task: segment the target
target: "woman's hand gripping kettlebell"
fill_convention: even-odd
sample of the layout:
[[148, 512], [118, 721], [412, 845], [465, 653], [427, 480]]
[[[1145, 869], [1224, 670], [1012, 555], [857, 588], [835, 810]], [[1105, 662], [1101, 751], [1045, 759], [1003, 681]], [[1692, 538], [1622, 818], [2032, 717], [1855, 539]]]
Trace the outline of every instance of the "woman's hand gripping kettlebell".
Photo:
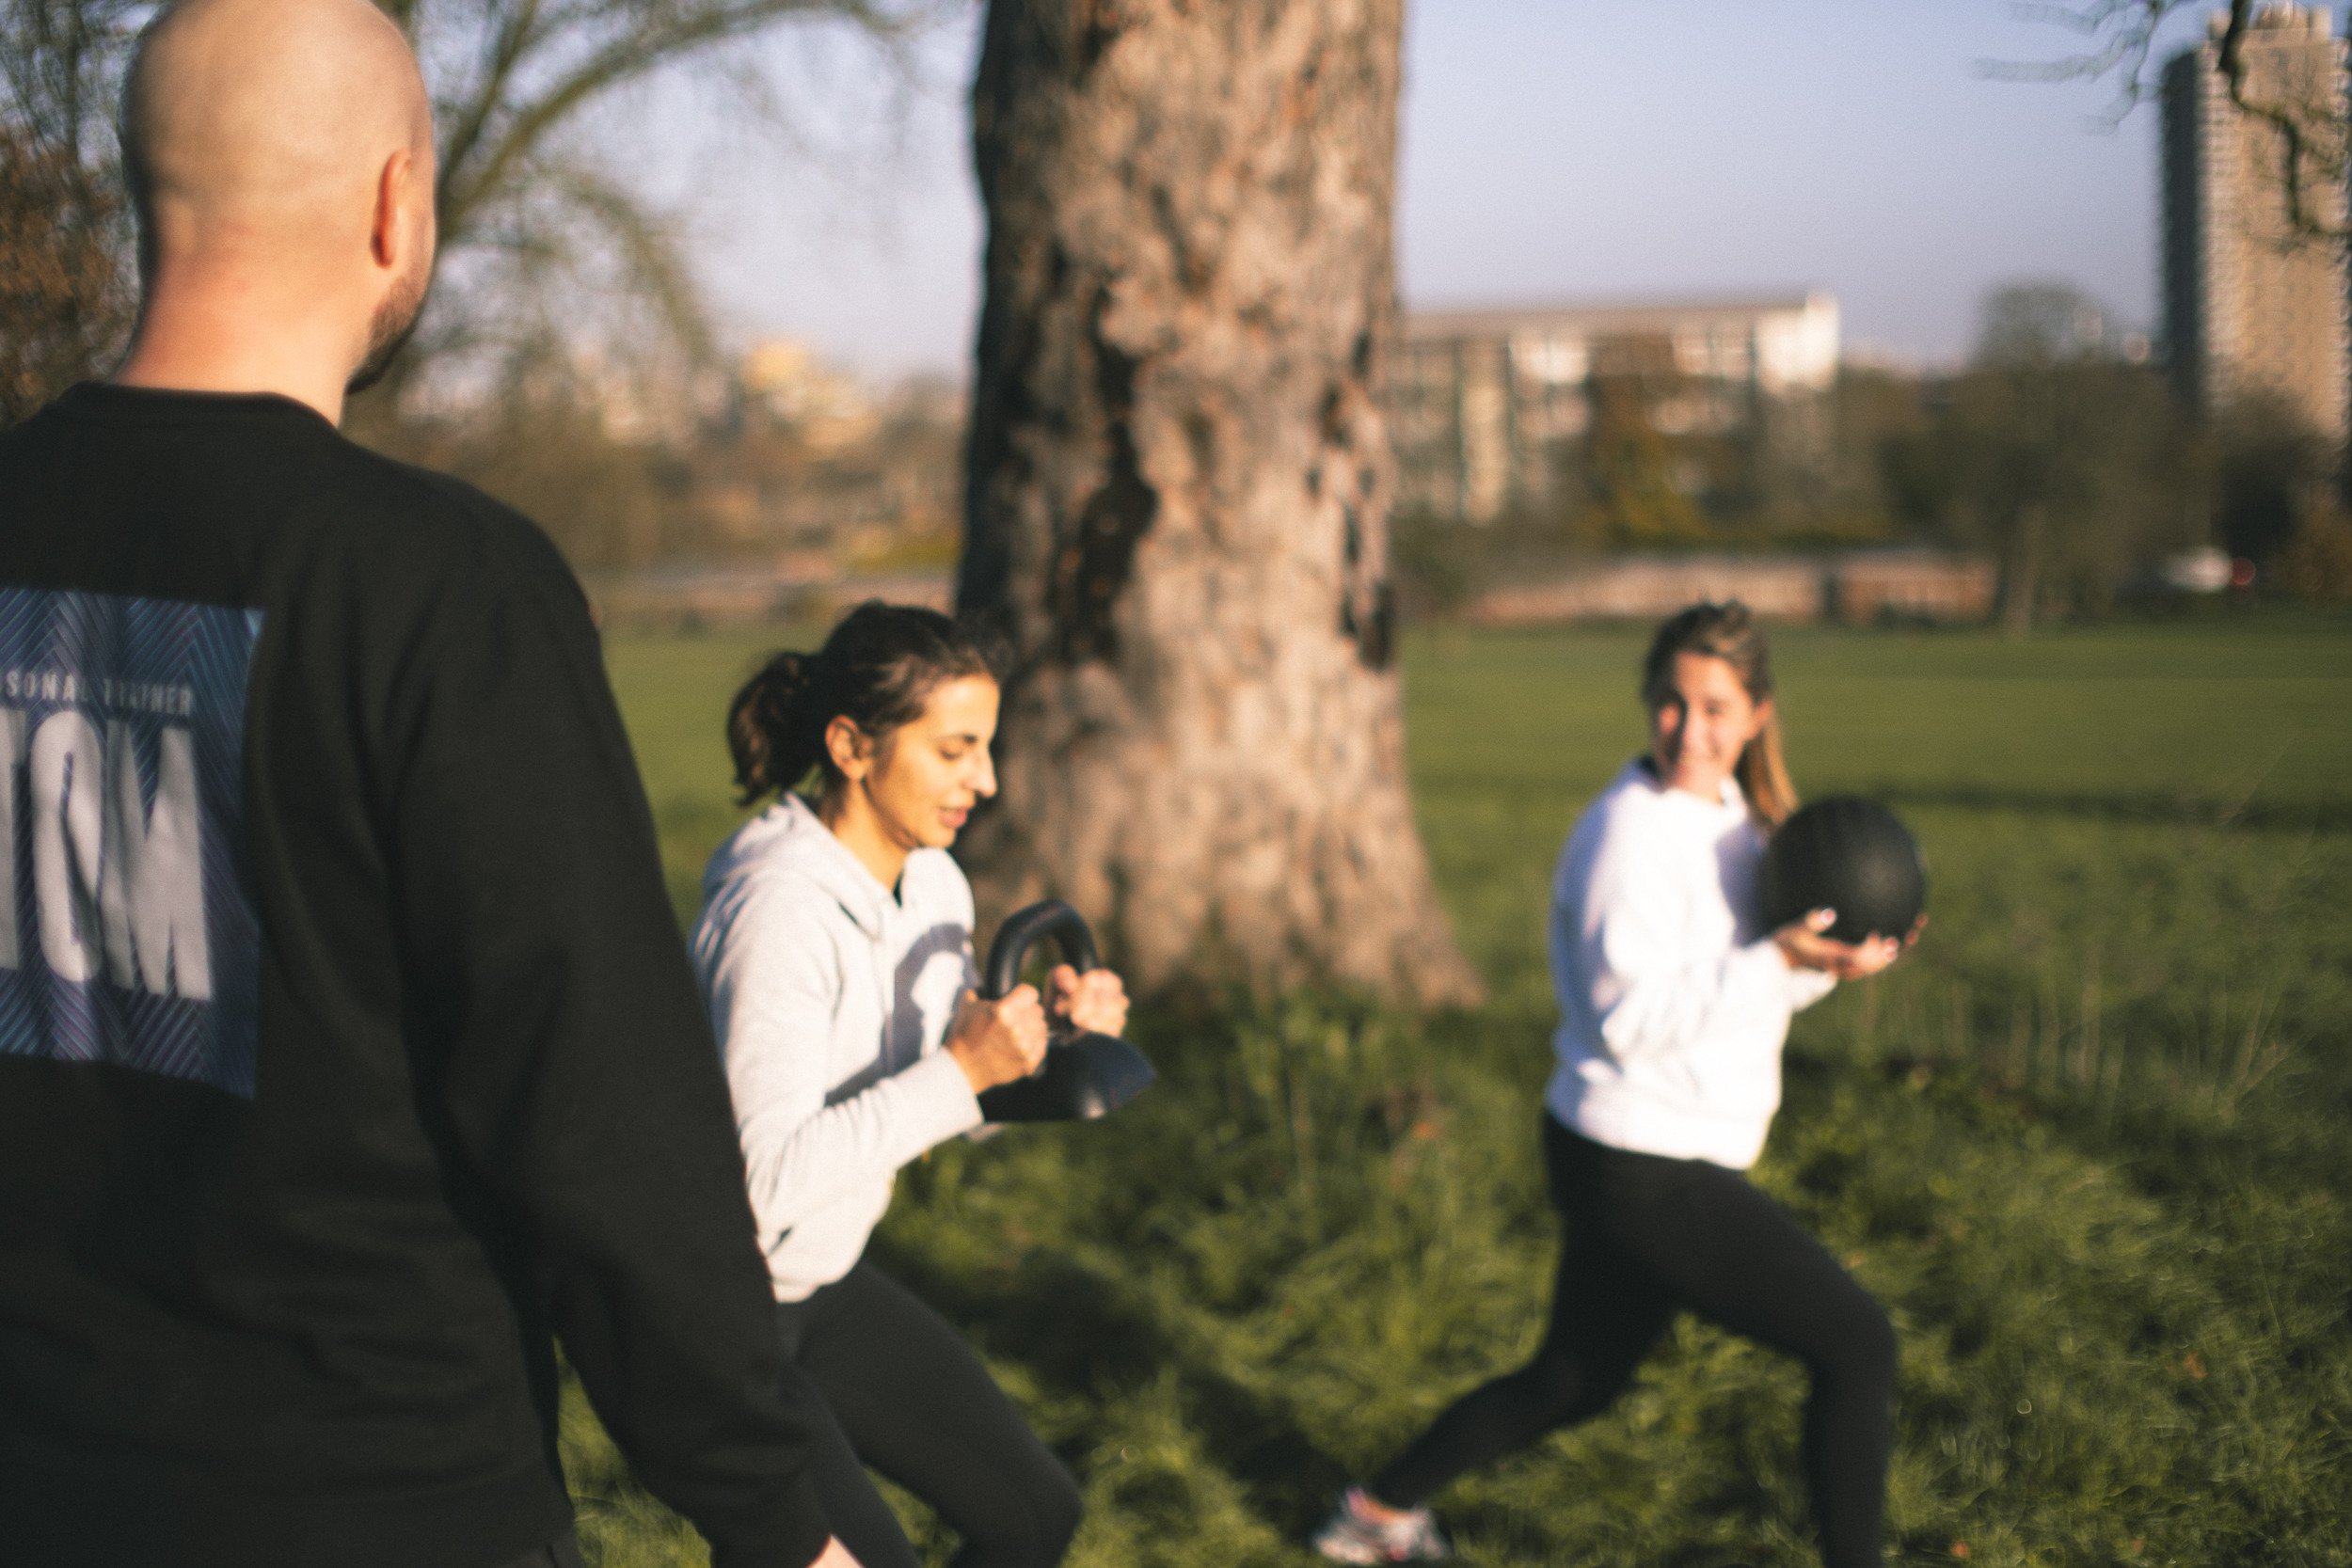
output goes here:
[[1046, 1012], [1035, 987], [1023, 984], [996, 1001], [986, 1000], [971, 990], [961, 994], [946, 1046], [963, 1071], [976, 1095], [995, 1086], [1017, 1081], [1033, 1073], [1044, 1058], [1048, 1037]]
[[1108, 969], [1095, 968], [1081, 974], [1071, 963], [1056, 966], [1048, 975], [1051, 1020], [1077, 1030], [1115, 1037], [1122, 1035], [1130, 1003], [1119, 976]]

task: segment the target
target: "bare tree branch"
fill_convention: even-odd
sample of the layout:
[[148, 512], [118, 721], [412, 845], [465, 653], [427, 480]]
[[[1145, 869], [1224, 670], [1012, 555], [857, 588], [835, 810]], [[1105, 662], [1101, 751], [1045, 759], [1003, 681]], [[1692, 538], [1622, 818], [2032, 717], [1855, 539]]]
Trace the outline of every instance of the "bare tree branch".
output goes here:
[[[414, 39], [434, 86], [440, 139], [437, 205], [446, 263], [427, 330], [387, 388], [395, 397], [432, 363], [481, 353], [506, 339], [518, 352], [545, 341], [564, 297], [594, 299], [598, 327], [611, 327], [613, 308], [691, 361], [709, 350], [709, 327], [686, 266], [640, 193], [589, 150], [598, 107], [636, 85], [679, 70], [710, 70], [741, 84], [765, 81], [746, 51], [754, 41], [795, 24], [834, 22], [893, 55], [952, 0], [400, 0], [388, 8]], [[778, 122], [768, 94], [738, 91], [749, 109], [742, 121], [771, 126]]]
[[2121, 91], [2109, 119], [2119, 119], [2149, 94], [2148, 65], [2157, 31], [2182, 0], [2092, 0], [2090, 4], [2016, 3], [2010, 9], [2022, 20], [2051, 24], [2103, 42], [2085, 52], [2042, 62], [1979, 60], [1977, 72], [1994, 80], [2046, 82], [2116, 78]]
[[[902, 62], [908, 41], [958, 0], [375, 0], [417, 47], [434, 99], [440, 144], [437, 204], [444, 259], [427, 327], [394, 375], [409, 384], [429, 360], [494, 347], [503, 322], [565, 317], [576, 335], [583, 324], [550, 298], [520, 299], [514, 291], [587, 289], [614, 298], [675, 348], [692, 354], [707, 349], [708, 330], [687, 268], [643, 194], [595, 151], [600, 109], [629, 88], [680, 70], [707, 70], [749, 107], [739, 121], [773, 129], [780, 119], [751, 46], [796, 24], [838, 24]], [[8, 196], [10, 213], [44, 213], [100, 235], [94, 255], [112, 255], [126, 277], [128, 252], [111, 122], [119, 74], [152, 0], [0, 0], [0, 135], [10, 144], [9, 179], [68, 183], [45, 194], [25, 190]]]
[[2229, 82], [2231, 101], [2240, 111], [2272, 125], [2280, 135], [2280, 180], [2287, 202], [2291, 236], [2342, 243], [2352, 238], [2352, 226], [2316, 211], [2312, 198], [2312, 173], [2340, 190], [2344, 183], [2346, 126], [2341, 83], [2327, 103], [2299, 105], [2256, 103], [2248, 87], [2251, 73], [2245, 56], [2245, 41], [2251, 21], [2254, 0], [2232, 0], [2229, 21], [2218, 50], [2218, 70]]
[[[868, 0], [451, 0], [440, 14], [474, 12], [483, 45], [478, 72], [439, 99], [443, 126], [438, 217], [453, 244], [463, 245], [473, 214], [501, 199], [516, 171], [590, 103], [661, 71], [720, 53], [789, 21], [821, 18], [843, 21], [883, 41], [902, 37], [925, 19], [929, 9], [917, 0], [896, 8]], [[436, 26], [431, 0], [410, 0], [421, 32]]]
[[534, 0], [526, 0], [513, 9], [491, 0], [485, 17], [482, 72], [469, 100], [453, 104], [444, 103], [437, 119], [440, 126], [439, 170], [437, 190], [437, 216], [445, 229], [462, 215], [452, 196], [459, 171], [466, 169], [504, 100], [515, 71], [530, 48], [538, 8]]
[[[2273, 128], [2279, 135], [2278, 182], [2287, 205], [2288, 243], [2318, 241], [2342, 244], [2352, 241], [2352, 225], [2323, 212], [2316, 191], [2342, 189], [2352, 160], [2346, 147], [2352, 136], [2340, 89], [2317, 103], [2265, 102], [2256, 97], [2247, 46], [2258, 10], [2257, 0], [2230, 0], [2215, 69], [2226, 80], [2231, 102], [2240, 112]], [[2092, 49], [2045, 61], [1979, 61], [1979, 73], [1994, 79], [2044, 82], [2113, 79], [2119, 94], [2105, 121], [2114, 126], [2154, 92], [2151, 66], [2159, 32], [2175, 14], [2203, 8], [2199, 0], [2090, 0], [2075, 5], [2029, 0], [2010, 7], [2024, 20], [2049, 24], [2098, 41]]]

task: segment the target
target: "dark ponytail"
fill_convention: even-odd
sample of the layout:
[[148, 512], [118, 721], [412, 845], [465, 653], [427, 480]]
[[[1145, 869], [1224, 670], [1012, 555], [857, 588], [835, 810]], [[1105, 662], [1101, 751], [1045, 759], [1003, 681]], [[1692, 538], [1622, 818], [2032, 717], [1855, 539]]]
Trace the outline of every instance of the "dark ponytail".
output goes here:
[[825, 733], [834, 717], [847, 717], [876, 745], [885, 744], [892, 732], [919, 716], [931, 690], [944, 682], [974, 675], [995, 676], [993, 651], [975, 629], [934, 610], [868, 600], [841, 619], [817, 654], [779, 651], [738, 691], [728, 710], [727, 736], [741, 804], [799, 786], [814, 769], [822, 768], [828, 790], [841, 781], [825, 745]]

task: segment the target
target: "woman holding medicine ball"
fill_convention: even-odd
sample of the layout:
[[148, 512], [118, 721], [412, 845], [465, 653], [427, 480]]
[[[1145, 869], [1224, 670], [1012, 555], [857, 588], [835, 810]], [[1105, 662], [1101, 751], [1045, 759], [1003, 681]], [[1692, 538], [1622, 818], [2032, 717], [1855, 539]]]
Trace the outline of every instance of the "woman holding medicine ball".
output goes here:
[[1805, 1362], [1813, 1382], [1804, 1422], [1804, 1465], [1824, 1561], [1831, 1568], [1878, 1568], [1896, 1362], [1895, 1336], [1883, 1310], [1821, 1246], [1740, 1174], [1758, 1157], [1780, 1097], [1780, 1056], [1791, 1015], [1834, 987], [1886, 969], [1911, 939], [1831, 940], [1835, 912], [1820, 909], [1776, 931], [1756, 930], [1755, 880], [1766, 836], [1797, 804], [1782, 758], [1765, 638], [1738, 602], [1687, 609], [1659, 627], [1642, 671], [1650, 742], [1581, 816], [1556, 867], [1550, 925], [1551, 961], [1562, 1014], [1543, 1126], [1544, 1158], [1565, 1234], [1548, 1334], [1534, 1361], [1463, 1396], [1366, 1486], [1350, 1489], [1314, 1543], [1327, 1558], [1351, 1564], [1436, 1560], [1451, 1551], [1423, 1501], [1454, 1479], [1610, 1407], [1677, 1311], [1687, 1309]]
[[[727, 734], [744, 802], [777, 797], [712, 856], [691, 949], [723, 1055], [785, 1350], [801, 1378], [792, 1391], [817, 1433], [815, 1481], [828, 1521], [864, 1568], [915, 1568], [918, 1559], [865, 1470], [869, 1465], [928, 1502], [962, 1539], [959, 1568], [1048, 1568], [1061, 1558], [1079, 1519], [1077, 1488], [953, 1328], [862, 1257], [901, 1164], [981, 1124], [980, 1091], [1025, 1077], [1044, 1057], [1049, 1013], [1085, 1030], [1119, 1035], [1128, 1004], [1115, 974], [1056, 968], [1044, 1001], [1026, 984], [995, 1002], [974, 995], [972, 890], [946, 851], [977, 802], [996, 790], [990, 752], [1000, 694], [984, 650], [961, 626], [932, 610], [868, 602], [848, 614], [817, 654], [779, 653], [734, 698]], [[795, 793], [814, 774], [816, 795]]]

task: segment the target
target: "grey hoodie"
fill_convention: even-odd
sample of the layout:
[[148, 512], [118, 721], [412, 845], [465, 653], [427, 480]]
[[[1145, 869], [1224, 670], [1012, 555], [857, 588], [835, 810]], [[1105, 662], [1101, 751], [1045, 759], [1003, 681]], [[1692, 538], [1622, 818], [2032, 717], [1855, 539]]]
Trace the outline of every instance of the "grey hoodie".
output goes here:
[[895, 898], [796, 795], [745, 824], [716, 851], [704, 877], [705, 905], [691, 943], [729, 1084], [758, 1233], [778, 1301], [798, 1301], [850, 1271], [889, 1203], [896, 1169], [938, 1143], [980, 1125], [981, 1110], [960, 1065], [940, 1048], [961, 992], [974, 984], [972, 893], [961, 870], [944, 850], [919, 849], [908, 857]]

